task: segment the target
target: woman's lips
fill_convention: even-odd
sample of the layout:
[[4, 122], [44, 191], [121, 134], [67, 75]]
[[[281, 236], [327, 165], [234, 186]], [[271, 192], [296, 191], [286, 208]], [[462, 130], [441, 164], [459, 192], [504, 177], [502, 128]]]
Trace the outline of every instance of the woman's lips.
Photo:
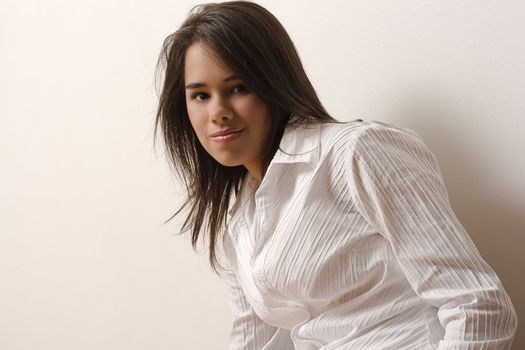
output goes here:
[[238, 138], [244, 130], [245, 129], [240, 129], [240, 130], [229, 132], [227, 134], [215, 136], [211, 136], [211, 139], [214, 141], [222, 143], [229, 142], [234, 140]]

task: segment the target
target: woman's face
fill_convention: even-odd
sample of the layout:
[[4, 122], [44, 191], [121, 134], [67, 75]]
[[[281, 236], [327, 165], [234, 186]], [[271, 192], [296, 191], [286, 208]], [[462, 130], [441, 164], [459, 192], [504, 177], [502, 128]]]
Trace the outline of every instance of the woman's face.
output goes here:
[[205, 149], [216, 161], [225, 166], [233, 166], [244, 165], [254, 178], [261, 180], [262, 154], [265, 146], [270, 117], [268, 106], [254, 93], [248, 91], [239, 77], [219, 60], [206, 51], [200, 43], [196, 42], [187, 49], [184, 69], [186, 102], [189, 118], [193, 128], [200, 142]]

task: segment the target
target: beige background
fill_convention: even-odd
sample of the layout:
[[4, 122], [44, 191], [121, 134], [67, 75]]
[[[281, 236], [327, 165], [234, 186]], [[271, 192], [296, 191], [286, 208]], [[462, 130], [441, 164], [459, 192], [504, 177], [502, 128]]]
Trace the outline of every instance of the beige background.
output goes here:
[[[194, 1], [116, 1], [0, 0], [0, 277], [0, 350], [90, 350], [225, 349], [231, 320], [223, 283], [208, 270], [204, 255], [194, 255], [187, 238], [173, 235], [179, 223], [161, 224], [176, 208], [181, 196], [160, 152], [154, 153], [152, 142], [156, 98], [153, 79], [154, 67], [162, 40], [180, 24]], [[281, 20], [294, 40], [310, 76], [328, 110], [339, 119], [368, 118], [398, 123], [419, 132], [439, 159], [454, 209], [485, 257], [499, 275], [515, 304], [521, 321], [525, 321], [525, 156], [525, 1], [424, 1], [420, 0], [334, 1], [317, 2], [269, 0], [261, 2]], [[525, 349], [522, 326], [513, 349]]]

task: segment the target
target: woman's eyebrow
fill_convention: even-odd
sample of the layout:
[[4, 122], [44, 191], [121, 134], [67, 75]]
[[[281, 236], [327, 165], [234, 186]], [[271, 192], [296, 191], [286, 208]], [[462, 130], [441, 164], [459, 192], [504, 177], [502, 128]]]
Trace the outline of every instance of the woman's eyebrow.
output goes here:
[[[185, 86], [186, 89], [194, 89], [208, 86], [204, 83], [198, 82], [194, 83], [190, 83]], [[232, 74], [225, 78], [223, 81], [226, 82], [239, 79], [241, 78], [236, 74]]]

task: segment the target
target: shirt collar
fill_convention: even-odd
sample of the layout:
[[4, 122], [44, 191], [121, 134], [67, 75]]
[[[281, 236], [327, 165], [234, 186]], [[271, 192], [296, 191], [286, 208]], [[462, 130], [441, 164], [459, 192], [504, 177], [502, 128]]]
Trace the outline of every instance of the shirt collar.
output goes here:
[[[311, 125], [287, 126], [281, 139], [279, 147], [274, 156], [271, 163], [289, 164], [294, 163], [307, 163], [314, 169], [319, 159], [320, 150], [320, 140], [321, 124]], [[245, 195], [244, 187], [251, 187], [255, 186], [255, 180], [247, 173], [242, 182], [240, 191], [231, 208], [228, 213], [231, 217], [236, 212], [244, 200]]]
[[[314, 169], [319, 159], [320, 149], [320, 140], [321, 124], [311, 125], [287, 126], [281, 139], [279, 147], [270, 163], [290, 164], [295, 163], [307, 163]], [[243, 179], [239, 193], [232, 207], [228, 212], [231, 217], [234, 214], [246, 199], [246, 192], [244, 187], [248, 186], [249, 190], [253, 191], [257, 181], [251, 177], [248, 172]]]
[[320, 138], [321, 124], [315, 124], [313, 125], [288, 126], [283, 133], [279, 147], [274, 156], [271, 163], [307, 163], [314, 169], [319, 159]]

